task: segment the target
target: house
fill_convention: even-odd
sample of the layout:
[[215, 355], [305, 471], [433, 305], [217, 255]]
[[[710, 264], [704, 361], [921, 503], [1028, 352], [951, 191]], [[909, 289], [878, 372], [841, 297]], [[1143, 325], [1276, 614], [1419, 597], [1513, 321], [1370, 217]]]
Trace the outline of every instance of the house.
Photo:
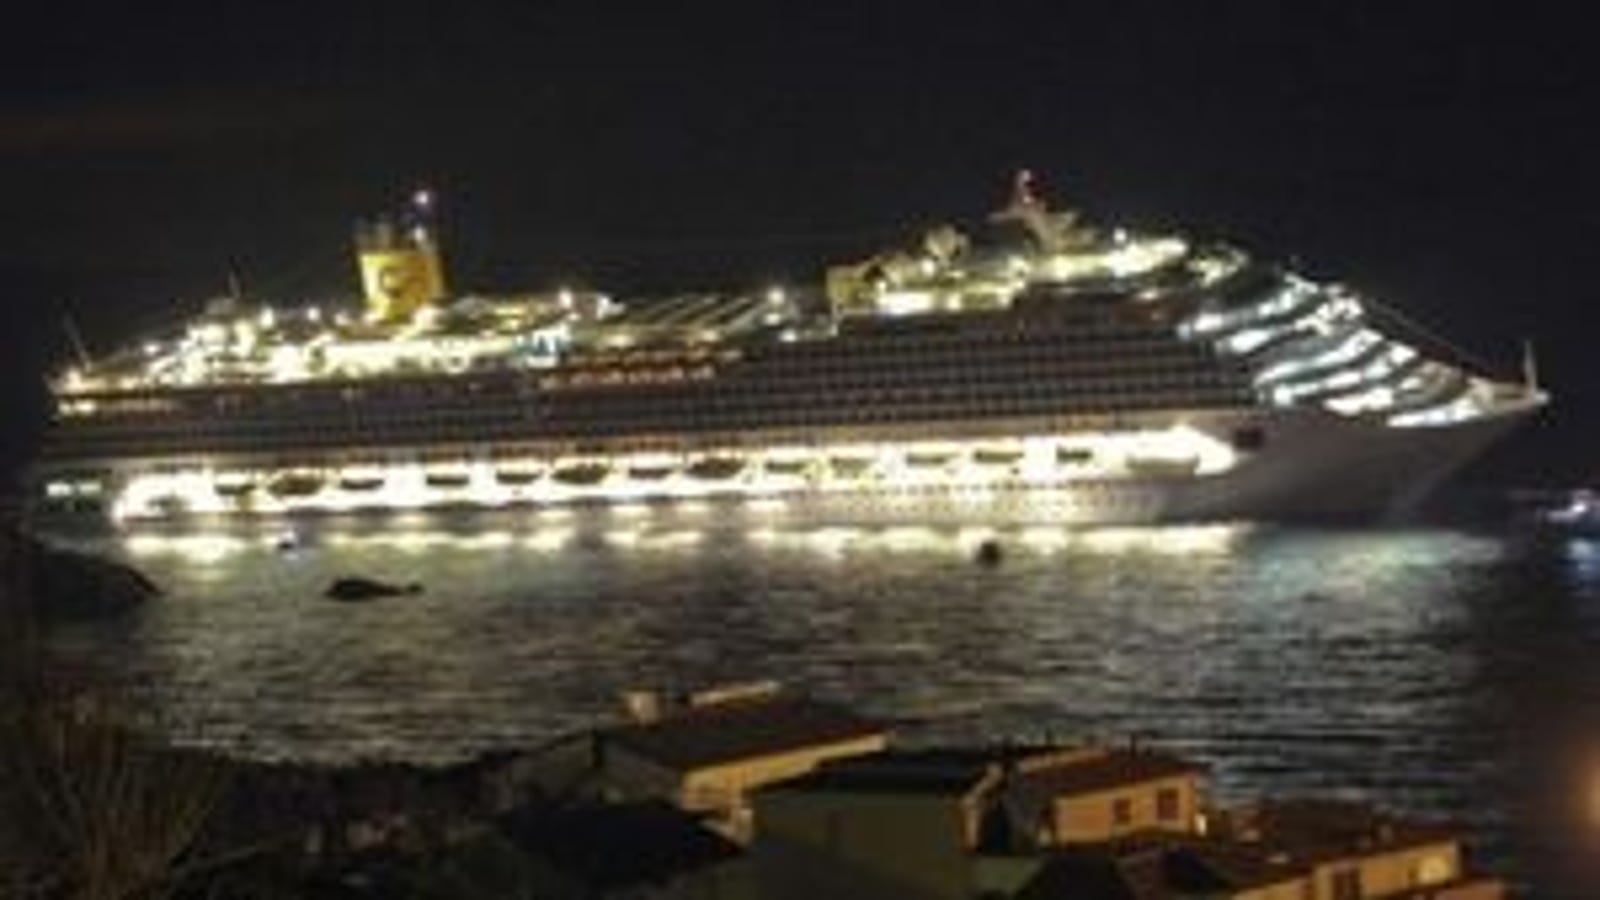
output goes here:
[[1474, 875], [1466, 870], [1459, 831], [1441, 824], [1401, 820], [1371, 805], [1335, 800], [1293, 800], [1270, 802], [1231, 811], [1217, 818], [1216, 836], [1269, 848], [1274, 854], [1305, 866], [1317, 900], [1372, 900], [1395, 897], [1410, 900], [1498, 900], [1505, 895], [1505, 886], [1497, 879]]
[[527, 806], [499, 820], [498, 830], [524, 857], [524, 885], [537, 888], [536, 896], [580, 900], [602, 897], [657, 898], [664, 900], [709, 900], [737, 893], [740, 846], [702, 825], [695, 817], [659, 799], [634, 803], [562, 806]]
[[1210, 900], [1308, 900], [1304, 869], [1271, 857], [1267, 853], [1220, 842], [1159, 835], [1153, 837], [1063, 848], [1049, 853], [1029, 880], [1012, 895], [1018, 900], [1179, 900], [1183, 897]]
[[1068, 750], [1036, 754], [1016, 761], [1006, 786], [1005, 802], [1018, 827], [1031, 833], [1035, 843], [1043, 847], [1102, 841], [1147, 831], [1189, 834], [1202, 829], [1201, 802], [1204, 767], [1178, 757], [1135, 747], [1107, 749]]
[[1044, 859], [1044, 851], [1077, 843], [1103, 842], [1132, 833], [1196, 834], [1199, 828], [1201, 767], [1175, 757], [1137, 748], [1067, 747], [1000, 747], [988, 749], [944, 749], [896, 750], [825, 764], [808, 774], [761, 791], [754, 802], [758, 833], [754, 857], [766, 883], [781, 886], [803, 873], [813, 878], [830, 866], [893, 884], [914, 896], [965, 897], [991, 892], [1006, 895], [1028, 882]]
[[750, 837], [749, 793], [756, 788], [805, 774], [826, 762], [878, 752], [886, 748], [890, 734], [885, 726], [838, 706], [764, 687], [755, 690], [725, 691], [695, 696], [679, 708], [662, 708], [652, 703], [647, 713], [630, 723], [597, 732], [594, 749], [598, 780], [609, 800], [661, 798], [688, 812], [700, 814], [726, 834], [742, 841]]

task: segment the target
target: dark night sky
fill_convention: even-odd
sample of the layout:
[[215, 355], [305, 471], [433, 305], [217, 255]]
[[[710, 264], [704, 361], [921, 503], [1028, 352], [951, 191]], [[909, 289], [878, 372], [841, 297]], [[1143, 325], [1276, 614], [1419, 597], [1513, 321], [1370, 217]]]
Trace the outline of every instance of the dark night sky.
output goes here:
[[0, 52], [0, 274], [5, 277], [2, 459], [24, 458], [39, 417], [39, 377], [66, 357], [60, 318], [68, 310], [97, 349], [191, 312], [219, 289], [232, 259], [258, 294], [285, 302], [353, 290], [345, 248], [350, 222], [424, 181], [444, 191], [448, 250], [456, 285], [489, 289], [583, 281], [614, 290], [761, 284], [774, 277], [816, 278], [824, 261], [875, 249], [899, 230], [948, 217], [973, 219], [998, 202], [1012, 168], [1032, 166], [1052, 189], [1105, 221], [1198, 228], [1368, 290], [1510, 371], [1521, 335], [1536, 339], [1557, 406], [1488, 461], [1496, 478], [1532, 481], [1600, 476], [1600, 428], [1588, 411], [1600, 393], [1588, 359], [1600, 346], [1588, 327], [1597, 294], [1590, 268], [1600, 215], [1593, 120], [1600, 94], [1592, 35], [1583, 18], [1520, 3], [1490, 17], [1451, 2], [975, 4], [589, 5], [395, 3], [367, 6], [217, 3], [180, 6], [54, 4], [43, 20], [10, 29]]

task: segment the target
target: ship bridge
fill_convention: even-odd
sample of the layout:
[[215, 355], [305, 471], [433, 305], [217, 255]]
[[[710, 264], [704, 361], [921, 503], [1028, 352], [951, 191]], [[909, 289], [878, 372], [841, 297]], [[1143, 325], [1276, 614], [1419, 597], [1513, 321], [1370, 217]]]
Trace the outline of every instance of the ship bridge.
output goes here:
[[1444, 345], [1396, 312], [1339, 284], [1324, 285], [1269, 267], [1252, 265], [1232, 284], [1222, 284], [1179, 329], [1186, 338], [1209, 343], [1223, 354], [1248, 364], [1254, 386], [1266, 404], [1284, 408], [1318, 408], [1340, 416], [1376, 419], [1393, 428], [1445, 426], [1501, 415], [1524, 413], [1548, 402], [1530, 370], [1521, 381], [1492, 377], [1490, 367], [1469, 363], [1464, 353]]

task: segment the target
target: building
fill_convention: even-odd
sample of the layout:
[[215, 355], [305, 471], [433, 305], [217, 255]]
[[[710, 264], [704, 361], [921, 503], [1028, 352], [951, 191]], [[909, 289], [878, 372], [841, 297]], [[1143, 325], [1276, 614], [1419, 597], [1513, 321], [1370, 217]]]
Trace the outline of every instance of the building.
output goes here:
[[890, 738], [885, 726], [837, 706], [783, 692], [768, 684], [753, 688], [703, 693], [676, 708], [665, 708], [653, 701], [639, 705], [636, 721], [598, 732], [595, 738], [596, 769], [604, 791], [613, 799], [663, 798], [686, 811], [704, 815], [718, 828], [737, 839], [750, 836], [749, 793], [754, 789], [805, 774], [825, 762], [882, 751]]
[[1202, 767], [1175, 757], [1139, 748], [1065, 747], [1004, 747], [991, 750], [939, 749], [892, 751], [823, 766], [812, 773], [761, 792], [756, 801], [757, 848], [765, 849], [769, 876], [778, 883], [790, 880], [778, 873], [797, 865], [814, 874], [827, 866], [811, 857], [821, 855], [845, 869], [911, 890], [913, 896], [962, 897], [995, 891], [1006, 894], [1025, 883], [1038, 867], [1041, 851], [1082, 842], [1104, 841], [1139, 831], [1192, 836], [1203, 824], [1199, 814]]
[[1274, 801], [1229, 812], [1217, 818], [1217, 837], [1269, 849], [1275, 857], [1289, 860], [1304, 867], [1311, 894], [1320, 900], [1362, 900], [1397, 897], [1431, 900], [1494, 900], [1504, 896], [1504, 885], [1497, 879], [1478, 876], [1466, 871], [1459, 830], [1444, 825], [1399, 819], [1367, 804], [1322, 800]]
[[757, 896], [779, 898], [826, 895], [834, 900], [1014, 897], [1029, 900], [1502, 900], [1504, 884], [1466, 870], [1459, 832], [1447, 827], [1398, 819], [1368, 805], [1318, 801], [1279, 802], [1223, 812], [1208, 809], [1201, 766], [1163, 752], [1133, 747], [1003, 747], [992, 749], [896, 750], [835, 762], [759, 792], [755, 800], [756, 834], [748, 864]]

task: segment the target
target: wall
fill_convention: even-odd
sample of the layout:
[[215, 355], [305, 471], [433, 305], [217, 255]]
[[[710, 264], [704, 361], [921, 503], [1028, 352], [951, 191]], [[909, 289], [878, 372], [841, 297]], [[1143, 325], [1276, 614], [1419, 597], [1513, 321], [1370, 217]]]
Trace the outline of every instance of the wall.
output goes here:
[[[1153, 829], [1187, 832], [1195, 830], [1199, 799], [1198, 778], [1191, 774], [1102, 791], [1057, 798], [1051, 806], [1051, 835], [1040, 836], [1042, 840], [1058, 843], [1093, 842], [1137, 831]], [[1178, 793], [1177, 815], [1165, 820], [1158, 816], [1158, 795], [1164, 789], [1175, 789]], [[1120, 824], [1115, 821], [1113, 804], [1122, 799], [1129, 800], [1129, 821]]]
[[971, 893], [972, 867], [963, 838], [964, 826], [959, 797], [944, 795], [836, 793], [774, 791], [756, 796], [757, 847], [766, 842], [785, 842], [817, 849], [847, 865], [870, 871], [893, 883], [941, 897], [961, 897]]
[[1443, 884], [1459, 878], [1462, 870], [1459, 847], [1453, 840], [1440, 843], [1409, 848], [1375, 852], [1367, 856], [1349, 857], [1316, 865], [1313, 875], [1318, 888], [1318, 898], [1335, 898], [1334, 886], [1338, 872], [1359, 866], [1364, 897], [1382, 897], [1422, 886]]

